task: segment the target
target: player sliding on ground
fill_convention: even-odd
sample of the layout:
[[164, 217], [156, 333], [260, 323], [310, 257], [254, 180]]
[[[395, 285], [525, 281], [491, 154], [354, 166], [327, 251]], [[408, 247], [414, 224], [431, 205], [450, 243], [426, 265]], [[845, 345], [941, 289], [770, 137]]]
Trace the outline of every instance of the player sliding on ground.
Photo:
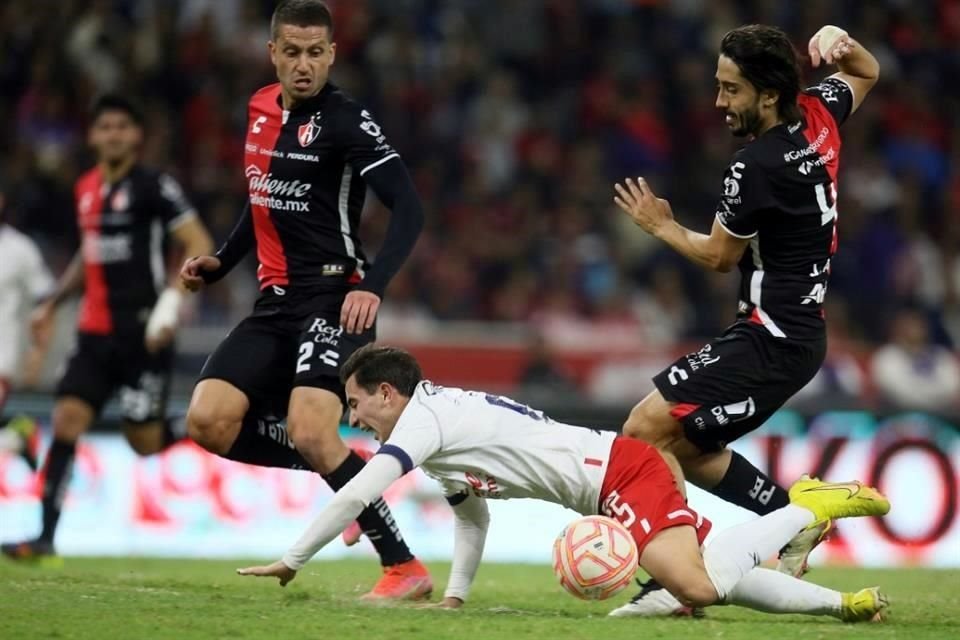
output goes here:
[[239, 569], [241, 575], [278, 577], [282, 587], [372, 501], [396, 480], [418, 466], [441, 483], [455, 514], [454, 560], [441, 607], [458, 608], [465, 602], [481, 558], [489, 520], [485, 498], [537, 498], [565, 506], [584, 514], [602, 513], [627, 524], [640, 552], [640, 566], [689, 608], [733, 603], [766, 612], [829, 615], [849, 622], [880, 618], [887, 601], [876, 587], [842, 594], [756, 565], [772, 555], [801, 530], [819, 525], [828, 519], [887, 514], [890, 503], [878, 492], [857, 482], [832, 484], [804, 477], [789, 492], [791, 503], [758, 519], [724, 531], [701, 553], [710, 523], [687, 506], [665, 461], [653, 446], [617, 434], [553, 422], [538, 411], [498, 395], [437, 386], [423, 379], [417, 360], [401, 349], [368, 345], [357, 350], [340, 369], [349, 404], [351, 425], [373, 433], [383, 446], [354, 479], [347, 483], [281, 560], [270, 565]]

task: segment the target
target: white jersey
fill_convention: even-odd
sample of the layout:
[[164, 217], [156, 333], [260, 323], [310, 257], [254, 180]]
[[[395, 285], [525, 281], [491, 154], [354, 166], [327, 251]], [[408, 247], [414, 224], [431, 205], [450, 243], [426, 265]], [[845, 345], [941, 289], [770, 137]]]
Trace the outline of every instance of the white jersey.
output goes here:
[[53, 281], [37, 247], [30, 238], [6, 224], [0, 224], [0, 377], [10, 378], [15, 374], [21, 349], [26, 310], [38, 299], [52, 289]]
[[555, 422], [537, 411], [504, 397], [475, 391], [441, 387], [422, 380], [402, 413], [389, 439], [378, 452], [398, 458], [405, 472], [417, 467], [442, 484], [448, 496], [468, 491], [483, 498], [536, 498], [563, 505], [584, 514], [598, 514], [600, 493], [613, 442], [617, 434]]

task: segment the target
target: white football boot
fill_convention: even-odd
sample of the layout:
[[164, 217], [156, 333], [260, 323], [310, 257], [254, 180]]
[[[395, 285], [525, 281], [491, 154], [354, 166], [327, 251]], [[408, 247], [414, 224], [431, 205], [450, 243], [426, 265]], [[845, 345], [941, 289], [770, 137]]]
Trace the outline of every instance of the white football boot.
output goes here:
[[612, 617], [627, 617], [631, 616], [646, 617], [704, 617], [703, 609], [695, 609], [682, 604], [666, 589], [652, 579], [642, 583], [638, 580], [637, 581], [642, 590], [627, 603], [607, 614]]

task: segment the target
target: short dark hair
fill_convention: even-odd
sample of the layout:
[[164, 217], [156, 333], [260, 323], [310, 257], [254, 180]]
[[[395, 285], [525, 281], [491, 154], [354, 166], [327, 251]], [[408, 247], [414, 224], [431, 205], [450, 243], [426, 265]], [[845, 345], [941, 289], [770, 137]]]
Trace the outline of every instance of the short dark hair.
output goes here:
[[114, 93], [107, 93], [96, 98], [91, 107], [91, 122], [95, 121], [99, 116], [106, 112], [113, 111], [119, 111], [127, 114], [138, 126], [142, 127], [144, 123], [144, 119], [143, 114], [139, 107], [130, 99], [122, 95]]
[[797, 53], [787, 35], [781, 29], [771, 26], [754, 24], [742, 26], [726, 33], [721, 42], [720, 53], [729, 58], [737, 65], [742, 75], [760, 92], [766, 90], [776, 91], [779, 96], [777, 105], [779, 116], [788, 122], [799, 120], [802, 116], [797, 105], [797, 97], [800, 91], [800, 70]]
[[357, 385], [372, 394], [378, 385], [385, 382], [392, 385], [402, 394], [408, 397], [412, 396], [417, 385], [423, 378], [419, 364], [411, 354], [401, 348], [368, 344], [355, 351], [340, 368], [340, 380], [344, 385], [351, 376], [355, 376]]
[[275, 9], [271, 19], [271, 36], [275, 41], [278, 36], [279, 26], [283, 24], [305, 27], [314, 26], [326, 26], [332, 39], [334, 29], [332, 15], [327, 5], [322, 0], [282, 0]]

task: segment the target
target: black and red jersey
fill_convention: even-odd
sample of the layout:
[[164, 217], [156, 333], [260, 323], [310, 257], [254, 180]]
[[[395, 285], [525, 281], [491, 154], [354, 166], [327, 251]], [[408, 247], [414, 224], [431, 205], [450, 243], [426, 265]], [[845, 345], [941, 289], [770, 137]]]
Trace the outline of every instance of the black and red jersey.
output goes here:
[[385, 163], [398, 161], [399, 155], [390, 145], [371, 114], [332, 84], [327, 83], [319, 93], [290, 110], [282, 108], [280, 84], [274, 84], [261, 89], [250, 99], [244, 165], [256, 241], [260, 288], [283, 292], [288, 288], [309, 291], [346, 291], [363, 278], [367, 262], [357, 233], [366, 192], [365, 173]]
[[823, 339], [825, 329], [822, 307], [827, 288], [831, 258], [837, 248], [837, 176], [841, 145], [839, 128], [851, 111], [853, 100], [852, 88], [840, 78], [832, 77], [800, 93], [797, 101], [803, 116], [801, 121], [777, 125], [750, 142], [735, 155], [724, 176], [724, 191], [717, 210], [717, 218], [727, 231], [737, 237], [751, 240], [739, 264], [741, 279], [738, 317], [761, 325], [775, 337], [805, 340]]
[[136, 165], [126, 176], [113, 184], [105, 182], [100, 168], [93, 168], [79, 178], [74, 187], [76, 208], [85, 278], [83, 299], [79, 310], [78, 329], [85, 333], [106, 335], [121, 331], [142, 330], [159, 293], [167, 282], [163, 246], [166, 233], [197, 214], [176, 180], [168, 175]]

